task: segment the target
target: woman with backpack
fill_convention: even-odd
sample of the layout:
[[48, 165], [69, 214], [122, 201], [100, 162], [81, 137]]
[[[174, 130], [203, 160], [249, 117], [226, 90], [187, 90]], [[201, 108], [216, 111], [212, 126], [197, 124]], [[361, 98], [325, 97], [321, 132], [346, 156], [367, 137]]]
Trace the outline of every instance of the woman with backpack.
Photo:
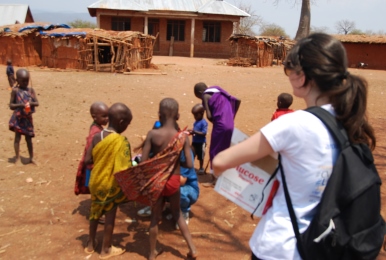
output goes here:
[[[334, 165], [339, 153], [339, 146], [322, 121], [312, 114], [302, 109], [282, 116], [266, 125], [257, 133], [246, 140], [218, 154], [213, 161], [214, 174], [218, 176], [227, 169], [262, 158], [273, 153], [279, 153], [281, 162], [300, 233], [306, 230], [312, 220], [331, 174]], [[347, 59], [346, 52], [343, 46], [338, 40], [327, 34], [317, 33], [300, 40], [290, 51], [284, 63], [284, 72], [288, 78], [295, 96], [304, 100], [307, 108], [317, 106], [322, 108], [334, 116], [343, 126], [351, 143], [364, 143], [374, 150], [376, 142], [373, 129], [369, 123], [366, 115], [367, 93], [367, 83], [363, 78], [350, 74], [347, 69]], [[252, 253], [252, 259], [301, 259], [297, 246], [297, 242], [286, 201], [282, 175], [277, 173], [277, 178], [280, 183], [279, 188], [273, 200], [272, 206], [261, 219], [249, 242]]]

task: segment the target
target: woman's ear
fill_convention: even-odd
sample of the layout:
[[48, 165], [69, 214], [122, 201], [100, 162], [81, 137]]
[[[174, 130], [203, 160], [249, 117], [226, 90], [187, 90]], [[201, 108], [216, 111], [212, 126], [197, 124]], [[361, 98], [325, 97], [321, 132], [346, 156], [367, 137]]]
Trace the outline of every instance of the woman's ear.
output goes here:
[[176, 117], [175, 121], [176, 119], [176, 121], [179, 120], [180, 116], [180, 114], [177, 114]]

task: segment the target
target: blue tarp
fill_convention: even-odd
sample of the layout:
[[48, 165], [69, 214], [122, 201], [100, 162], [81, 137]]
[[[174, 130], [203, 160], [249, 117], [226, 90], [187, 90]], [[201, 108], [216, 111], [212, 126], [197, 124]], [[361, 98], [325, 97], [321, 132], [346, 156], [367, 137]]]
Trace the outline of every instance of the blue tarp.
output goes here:
[[50, 31], [47, 32], [41, 31], [39, 32], [41, 35], [45, 35], [55, 37], [62, 37], [79, 36], [86, 37], [87, 33], [85, 32], [67, 32], [69, 33], [63, 32], [59, 33], [55, 32], [51, 33]]
[[48, 25], [43, 26], [41, 25], [30, 25], [22, 28], [17, 32], [22, 32], [26, 30], [35, 29], [42, 31], [49, 30], [57, 28], [66, 28], [70, 29], [72, 27], [66, 24], [50, 24]]

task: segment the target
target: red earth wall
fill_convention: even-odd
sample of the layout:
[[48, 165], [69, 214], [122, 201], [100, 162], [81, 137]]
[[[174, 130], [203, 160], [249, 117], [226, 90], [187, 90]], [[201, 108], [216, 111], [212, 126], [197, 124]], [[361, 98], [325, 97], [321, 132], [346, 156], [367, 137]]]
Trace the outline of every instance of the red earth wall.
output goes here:
[[35, 34], [31, 34], [27, 36], [20, 36], [14, 37], [6, 36], [0, 37], [0, 64], [6, 64], [7, 59], [11, 59], [14, 66], [21, 67], [29, 66], [34, 65], [41, 65], [41, 55], [42, 43], [41, 38], [34, 35]]
[[346, 49], [348, 58], [348, 67], [357, 67], [358, 63], [362, 62], [368, 64], [368, 69], [386, 70], [386, 44], [364, 43], [348, 43], [344, 42], [343, 44]]

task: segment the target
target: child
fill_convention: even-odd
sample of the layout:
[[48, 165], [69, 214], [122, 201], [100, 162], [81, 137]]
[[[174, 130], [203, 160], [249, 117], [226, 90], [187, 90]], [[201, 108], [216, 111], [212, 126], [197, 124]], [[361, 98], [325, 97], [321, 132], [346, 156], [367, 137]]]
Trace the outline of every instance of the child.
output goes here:
[[86, 183], [86, 171], [92, 169], [92, 166], [86, 167], [84, 163], [86, 153], [91, 144], [94, 135], [101, 132], [103, 130], [103, 126], [108, 123], [108, 106], [102, 102], [94, 102], [90, 108], [90, 113], [93, 119], [93, 122], [90, 127], [88, 136], [86, 139], [86, 143], [83, 155], [79, 163], [77, 172], [74, 193], [75, 191], [75, 195], [84, 194], [91, 194], [88, 187], [88, 183]]
[[9, 130], [15, 132], [14, 148], [15, 150], [15, 165], [20, 161], [20, 157], [19, 152], [21, 135], [24, 135], [27, 144], [29, 155], [29, 159], [28, 163], [36, 164], [36, 163], [33, 157], [33, 150], [32, 139], [35, 135], [34, 130], [32, 115], [35, 111], [35, 107], [39, 105], [35, 92], [33, 88], [28, 86], [30, 76], [28, 71], [25, 69], [19, 69], [16, 74], [17, 80], [17, 86], [12, 89], [10, 101], [10, 109], [14, 111], [9, 122]]
[[[169, 199], [171, 212], [174, 219], [177, 223], [184, 238], [188, 245], [189, 249], [188, 258], [193, 259], [197, 258], [196, 249], [194, 245], [187, 225], [181, 213], [180, 204], [180, 164], [189, 168], [193, 167], [192, 157], [187, 155], [186, 163], [182, 164], [179, 159], [183, 148], [185, 154], [189, 154], [191, 150], [187, 136], [187, 132], [176, 131], [177, 121], [179, 118], [177, 101], [171, 98], [165, 98], [160, 102], [159, 109], [159, 120], [161, 124], [160, 128], [150, 130], [146, 137], [142, 151], [142, 162], [138, 165], [116, 175], [116, 177], [120, 184], [124, 186], [129, 200], [135, 200], [153, 207], [151, 208], [150, 238], [150, 253], [148, 259], [154, 260], [161, 251], [156, 249], [158, 230], [158, 224], [162, 217], [162, 211], [165, 203], [165, 199]], [[150, 154], [155, 155], [150, 159]]]
[[15, 78], [14, 73], [14, 69], [12, 65], [12, 61], [10, 60], [11, 59], [7, 60], [7, 65], [6, 72], [8, 79], [8, 80], [10, 87], [9, 89], [12, 89], [14, 86], [16, 81]]
[[[196, 97], [202, 100], [202, 103], [205, 109], [208, 120], [213, 123], [213, 127], [211, 137], [211, 142], [209, 151], [211, 167], [211, 174], [213, 174], [212, 167], [212, 160], [218, 153], [230, 147], [232, 134], [234, 127], [234, 119], [240, 105], [241, 101], [234, 97], [218, 86], [212, 86], [208, 88], [205, 83], [199, 82], [194, 87], [194, 93]], [[216, 181], [216, 177], [212, 175], [212, 183], [204, 184], [203, 187], [213, 187]]]
[[276, 119], [282, 115], [289, 113], [294, 112], [294, 110], [288, 108], [292, 105], [293, 99], [292, 95], [287, 93], [282, 93], [278, 96], [277, 101], [277, 105], [278, 109], [273, 113], [271, 120], [272, 121]]
[[91, 207], [90, 218], [89, 239], [84, 250], [86, 254], [92, 254], [97, 246], [96, 233], [98, 224], [98, 220], [103, 213], [105, 216], [105, 223], [104, 232], [101, 255], [98, 257], [101, 259], [106, 259], [112, 256], [122, 255], [126, 250], [112, 246], [112, 236], [115, 222], [115, 218], [118, 204], [126, 201], [126, 198], [114, 177], [115, 173], [126, 169], [131, 166], [131, 150], [130, 145], [126, 138], [119, 134], [125, 131], [132, 119], [132, 115], [130, 109], [125, 105], [121, 103], [116, 103], [111, 106], [108, 112], [109, 126], [98, 134], [94, 135], [91, 145], [87, 152], [85, 161], [88, 166], [93, 164], [93, 168], [89, 183], [89, 187], [91, 195]]
[[207, 121], [203, 118], [205, 110], [202, 104], [196, 104], [192, 109], [192, 114], [193, 114], [196, 121], [195, 122], [193, 126], [193, 130], [188, 131], [193, 135], [192, 142], [192, 146], [194, 150], [195, 155], [199, 161], [199, 169], [198, 174], [204, 174], [203, 161], [204, 161], [206, 142], [206, 137], [208, 125]]
[[[194, 167], [186, 168], [181, 166], [180, 169], [180, 204], [182, 215], [187, 225], [189, 223], [189, 219], [190, 207], [197, 201], [199, 194], [199, 189], [197, 177]], [[184, 152], [181, 152], [180, 162], [186, 162], [186, 157]], [[194, 160], [194, 155], [192, 151], [190, 151], [190, 155], [193, 162]]]

